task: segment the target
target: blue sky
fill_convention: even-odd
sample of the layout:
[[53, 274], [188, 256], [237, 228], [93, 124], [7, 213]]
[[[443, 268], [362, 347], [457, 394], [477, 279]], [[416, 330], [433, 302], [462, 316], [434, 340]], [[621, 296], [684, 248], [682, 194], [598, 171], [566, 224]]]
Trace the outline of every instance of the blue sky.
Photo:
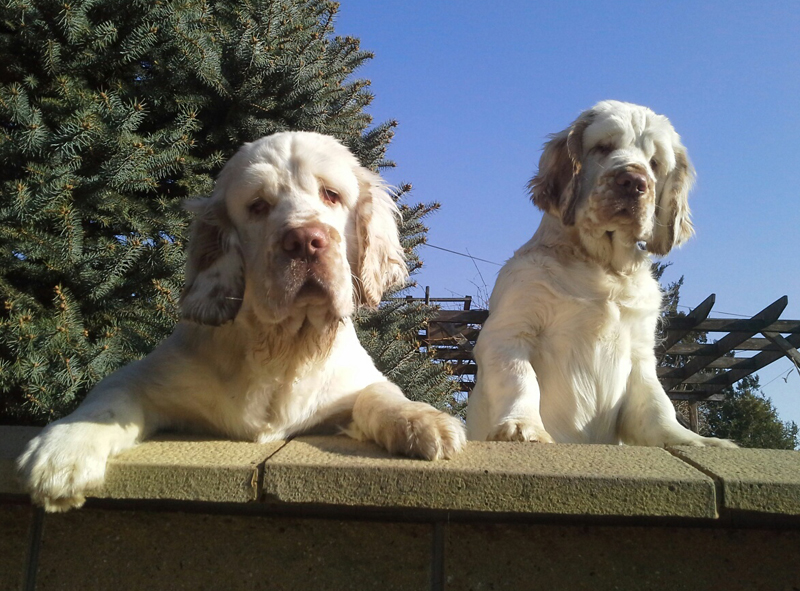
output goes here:
[[[712, 292], [717, 294], [715, 312], [751, 316], [784, 294], [790, 299], [782, 318], [800, 319], [800, 286], [798, 180], [800, 169], [800, 2], [643, 2], [507, 1], [342, 0], [336, 34], [356, 36], [376, 56], [357, 75], [371, 80], [375, 100], [369, 109], [377, 123], [394, 118], [400, 123], [388, 155], [398, 166], [383, 173], [389, 183], [412, 182], [411, 201], [440, 201], [442, 209], [429, 219], [429, 243], [501, 264], [532, 235], [541, 217], [524, 192], [548, 134], [563, 129], [583, 110], [604, 98], [640, 103], [668, 116], [682, 137], [699, 176], [690, 200], [697, 234], [687, 245], [669, 255], [668, 281], [684, 276], [681, 303], [694, 307]], [[492, 287], [499, 267], [425, 247], [420, 251], [426, 267], [417, 275], [418, 295], [429, 284], [433, 296], [475, 296]], [[785, 358], [759, 372], [762, 385], [784, 419], [800, 422], [800, 377]]]

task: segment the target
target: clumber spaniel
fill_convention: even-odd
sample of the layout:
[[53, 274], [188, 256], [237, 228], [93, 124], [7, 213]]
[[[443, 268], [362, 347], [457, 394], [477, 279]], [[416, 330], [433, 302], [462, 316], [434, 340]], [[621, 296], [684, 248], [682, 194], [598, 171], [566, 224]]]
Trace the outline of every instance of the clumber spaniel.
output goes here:
[[490, 299], [490, 313], [474, 349], [478, 367], [477, 383], [469, 399], [467, 415], [468, 439], [488, 440], [651, 445], [734, 446], [727, 441], [699, 436], [681, 426], [656, 374], [655, 335], [663, 295], [651, 272], [649, 253], [663, 256], [693, 234], [687, 199], [694, 174], [683, 145], [667, 118], [638, 105], [606, 100], [581, 114], [569, 128], [551, 137], [542, 154], [538, 173], [529, 183], [533, 202], [545, 213], [536, 234], [503, 266]]
[[453, 456], [466, 440], [460, 421], [423, 403], [409, 401], [376, 367], [357, 339], [351, 316], [357, 303], [377, 307], [384, 290], [408, 277], [395, 219], [397, 210], [380, 177], [359, 165], [355, 157], [334, 138], [307, 132], [284, 132], [244, 145], [223, 168], [211, 197], [189, 203], [197, 217], [191, 229], [181, 321], [172, 335], [147, 357], [121, 369], [102, 381], [73, 414], [46, 427], [29, 445], [17, 463], [23, 481], [35, 502], [52, 511], [81, 506], [86, 491], [103, 483], [107, 457], [123, 451], [159, 429], [185, 428], [242, 440], [265, 442], [290, 437], [323, 426], [338, 426], [354, 437], [372, 440], [390, 451], [431, 460]]

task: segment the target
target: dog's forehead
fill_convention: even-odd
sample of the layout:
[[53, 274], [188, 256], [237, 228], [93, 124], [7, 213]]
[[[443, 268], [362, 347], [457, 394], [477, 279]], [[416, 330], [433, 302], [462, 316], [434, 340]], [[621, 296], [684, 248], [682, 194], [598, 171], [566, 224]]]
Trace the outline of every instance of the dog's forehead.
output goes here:
[[584, 133], [584, 143], [592, 145], [606, 141], [612, 140], [618, 145], [632, 145], [647, 127], [647, 114], [644, 109], [634, 109], [625, 104], [614, 105], [613, 108], [601, 103], [590, 112], [592, 118]]
[[610, 103], [599, 104], [593, 111], [594, 115], [592, 121], [585, 131], [583, 138], [584, 144], [587, 148], [602, 143], [611, 143], [617, 148], [638, 148], [648, 155], [656, 154], [669, 161], [673, 160], [673, 144], [678, 143], [678, 137], [668, 119], [655, 113], [648, 108], [626, 103]]
[[230, 196], [234, 199], [248, 199], [255, 191], [277, 198], [298, 192], [316, 193], [320, 183], [340, 194], [345, 204], [350, 205], [358, 196], [358, 182], [353, 171], [359, 163], [349, 150], [331, 137], [309, 132], [285, 132], [268, 136], [245, 146], [230, 164], [239, 170], [232, 173], [237, 177], [232, 188], [236, 194]]

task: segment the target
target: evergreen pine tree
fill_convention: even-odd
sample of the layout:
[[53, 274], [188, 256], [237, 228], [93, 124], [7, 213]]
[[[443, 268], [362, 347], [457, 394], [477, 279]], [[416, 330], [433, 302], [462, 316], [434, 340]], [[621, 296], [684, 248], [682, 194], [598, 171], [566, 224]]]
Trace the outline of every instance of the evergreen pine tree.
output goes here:
[[[337, 3], [323, 0], [69, 0], [8, 0], [0, 6], [0, 300], [0, 421], [26, 423], [47, 422], [68, 413], [98, 380], [120, 366], [147, 353], [170, 332], [178, 317], [176, 303], [181, 288], [188, 217], [180, 205], [185, 198], [209, 193], [216, 174], [240, 144], [280, 130], [312, 130], [337, 136], [371, 169], [392, 165], [383, 158], [393, 132], [394, 121], [373, 126], [365, 108], [372, 100], [367, 81], [351, 78], [354, 71], [370, 57], [354, 38], [333, 36]], [[370, 350], [412, 397], [446, 401], [450, 387], [443, 372], [415, 348], [415, 328], [430, 311], [418, 306], [393, 304], [364, 320]], [[410, 249], [425, 237], [421, 219], [436, 206], [405, 206], [404, 240]]]

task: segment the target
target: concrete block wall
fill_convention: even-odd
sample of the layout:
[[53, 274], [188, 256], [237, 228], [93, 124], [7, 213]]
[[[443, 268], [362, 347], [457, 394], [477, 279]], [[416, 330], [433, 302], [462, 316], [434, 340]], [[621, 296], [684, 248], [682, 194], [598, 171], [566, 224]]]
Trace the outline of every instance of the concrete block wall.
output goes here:
[[267, 445], [171, 437], [146, 443], [109, 461], [107, 482], [81, 510], [49, 515], [30, 505], [13, 477], [13, 460], [36, 429], [0, 426], [0, 590], [65, 589], [356, 589], [485, 590], [515, 589], [800, 589], [800, 452], [787, 451], [470, 443], [466, 451], [452, 461], [431, 463], [389, 456], [377, 447], [342, 437], [310, 437]]

